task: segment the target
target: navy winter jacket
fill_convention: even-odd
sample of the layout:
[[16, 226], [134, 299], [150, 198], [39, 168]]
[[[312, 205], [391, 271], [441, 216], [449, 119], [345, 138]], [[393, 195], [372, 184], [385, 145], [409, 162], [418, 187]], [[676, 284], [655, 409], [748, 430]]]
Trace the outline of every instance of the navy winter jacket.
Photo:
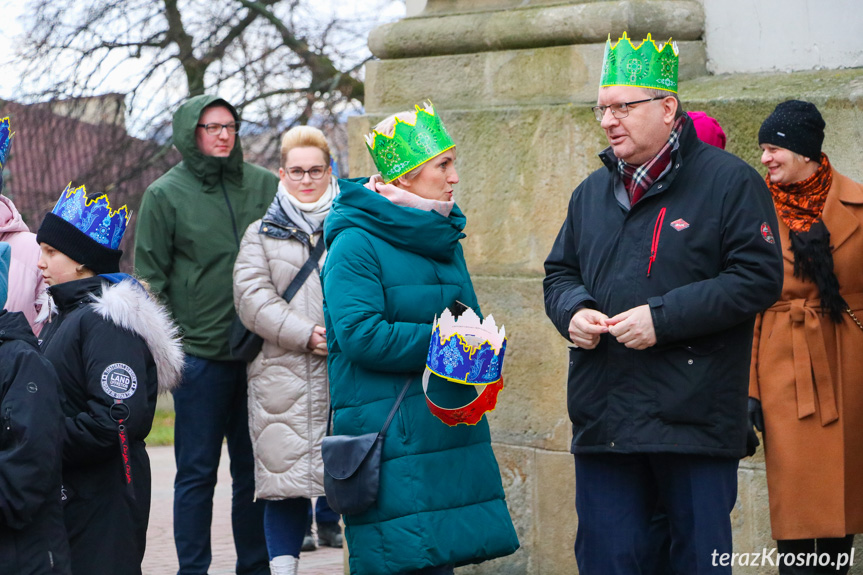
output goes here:
[[755, 315], [776, 301], [782, 288], [783, 268], [774, 207], [762, 177], [739, 158], [698, 140], [691, 122], [686, 122], [668, 169], [632, 209], [616, 168], [617, 161], [609, 148], [600, 155], [606, 166], [594, 172], [573, 192], [566, 219], [546, 261], [545, 298], [547, 315], [566, 339], [571, 316], [582, 307], [594, 307], [610, 317], [640, 305], [649, 304], [657, 338], [657, 345], [642, 351], [628, 349], [607, 333], [593, 351], [571, 347], [568, 386], [568, 407], [573, 426], [572, 453], [674, 452], [732, 457], [745, 456], [749, 364]]
[[49, 362], [40, 355], [37, 342], [23, 313], [0, 310], [0, 572], [21, 575], [71, 574], [70, 555], [61, 506], [61, 478], [63, 421], [57, 375]]

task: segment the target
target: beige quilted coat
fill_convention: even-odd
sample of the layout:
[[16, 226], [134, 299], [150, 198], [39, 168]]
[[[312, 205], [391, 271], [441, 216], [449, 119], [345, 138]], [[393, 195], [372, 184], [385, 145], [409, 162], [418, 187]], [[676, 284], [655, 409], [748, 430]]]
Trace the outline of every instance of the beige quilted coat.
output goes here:
[[[322, 293], [318, 270], [313, 270], [289, 305], [281, 296], [309, 256], [310, 249], [304, 232], [288, 227], [274, 226], [266, 220], [262, 227], [260, 219], [249, 226], [244, 235], [234, 269], [234, 303], [243, 324], [265, 339], [262, 351], [248, 367], [248, 403], [250, 432], [255, 458], [256, 497], [264, 499], [324, 496], [321, 443], [327, 429], [329, 402], [326, 357], [313, 355], [305, 348], [315, 325], [323, 326]], [[324, 241], [319, 231], [311, 238], [311, 242]], [[283, 239], [260, 232], [274, 232]]]

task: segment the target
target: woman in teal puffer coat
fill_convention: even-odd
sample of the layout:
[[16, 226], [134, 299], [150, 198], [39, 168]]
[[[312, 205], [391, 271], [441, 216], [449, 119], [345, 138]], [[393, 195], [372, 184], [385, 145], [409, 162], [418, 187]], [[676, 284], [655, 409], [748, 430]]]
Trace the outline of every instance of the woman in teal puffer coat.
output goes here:
[[[429, 413], [421, 383], [434, 317], [458, 301], [480, 312], [459, 241], [467, 219], [452, 200], [452, 185], [458, 182], [454, 145], [431, 107], [414, 113], [401, 113], [378, 126], [377, 132], [389, 131], [386, 144], [402, 148], [386, 153], [372, 142], [369, 148], [383, 177], [340, 181], [341, 195], [335, 199], [324, 229], [329, 253], [322, 273], [334, 435], [356, 435], [379, 431], [407, 379], [413, 380], [383, 442], [380, 488], [377, 503], [364, 513], [344, 518], [352, 575], [418, 573], [451, 574], [453, 567], [508, 555], [519, 547], [506, 504], [498, 466], [491, 447], [489, 429], [485, 418], [476, 425], [450, 427]], [[448, 408], [464, 405], [477, 396], [471, 388], [431, 377], [429, 393], [435, 403]], [[410, 148], [411, 142], [424, 142], [419, 152]]]

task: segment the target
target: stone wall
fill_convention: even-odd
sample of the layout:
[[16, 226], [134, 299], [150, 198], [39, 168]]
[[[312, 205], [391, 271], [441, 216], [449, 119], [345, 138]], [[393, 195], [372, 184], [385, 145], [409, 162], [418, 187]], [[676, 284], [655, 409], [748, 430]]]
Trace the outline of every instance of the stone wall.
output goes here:
[[[704, 17], [700, 2], [673, 0], [590, 1], [586, 2], [491, 0], [429, 0], [424, 13], [374, 31], [369, 44], [380, 59], [367, 64], [366, 115], [350, 119], [350, 175], [368, 175], [374, 171], [362, 138], [378, 120], [430, 97], [457, 142], [459, 181], [455, 197], [468, 217], [465, 253], [482, 307], [506, 325], [510, 335], [505, 384], [497, 410], [489, 415], [494, 444], [522, 548], [511, 557], [457, 570], [464, 574], [576, 574], [572, 549], [577, 522], [574, 506], [574, 470], [568, 449], [572, 433], [565, 408], [567, 345], [545, 317], [542, 294], [543, 262], [562, 223], [571, 190], [600, 164], [596, 154], [608, 145], [589, 107], [595, 103], [604, 38], [628, 30], [635, 40], [650, 31], [657, 38], [681, 38], [681, 96], [688, 109], [702, 109], [717, 117], [729, 136], [729, 149], [758, 167], [757, 128], [779, 100], [803, 96], [818, 103], [828, 124], [826, 150], [841, 172], [863, 180], [859, 141], [863, 141], [863, 86], [859, 70], [772, 75], [707, 76], [702, 38]], [[748, 553], [771, 546], [763, 461], [760, 454], [740, 465], [740, 497], [734, 515], [735, 550]], [[775, 573], [767, 568], [735, 571], [739, 573]], [[550, 30], [544, 23], [562, 20], [567, 24]]]

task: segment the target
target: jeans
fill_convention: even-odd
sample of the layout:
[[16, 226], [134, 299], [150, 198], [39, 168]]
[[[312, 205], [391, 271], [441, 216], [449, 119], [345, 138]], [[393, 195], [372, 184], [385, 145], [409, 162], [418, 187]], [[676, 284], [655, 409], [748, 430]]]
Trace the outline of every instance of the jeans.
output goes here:
[[714, 564], [714, 557], [732, 551], [730, 514], [737, 497], [737, 459], [666, 453], [645, 454], [575, 454], [576, 486], [576, 508], [579, 518], [575, 550], [580, 575], [629, 575], [642, 572], [648, 557], [647, 549], [651, 543], [650, 524], [660, 502], [668, 518], [671, 536], [670, 560], [673, 573], [689, 575], [731, 575], [731, 568]]
[[[337, 524], [340, 519], [340, 515], [331, 509], [328, 504], [325, 495], [317, 498], [314, 508], [314, 519], [319, 526], [322, 524]], [[307, 529], [305, 533], [310, 534], [313, 520], [312, 509], [309, 505]]]
[[174, 534], [179, 564], [178, 575], [206, 575], [212, 559], [210, 533], [212, 518], [212, 503], [223, 440], [227, 439], [232, 485], [232, 525], [237, 558], [236, 575], [269, 575], [269, 570], [263, 523], [263, 501], [254, 502], [254, 464], [248, 424], [246, 366], [243, 362], [209, 360], [187, 355], [181, 384], [173, 391], [175, 414], [175, 455], [177, 470], [174, 485]]
[[311, 503], [309, 499], [303, 498], [290, 498], [282, 500], [265, 500], [264, 526], [268, 551], [270, 560], [279, 556], [290, 555], [298, 558], [306, 531], [306, 522], [311, 509]]

